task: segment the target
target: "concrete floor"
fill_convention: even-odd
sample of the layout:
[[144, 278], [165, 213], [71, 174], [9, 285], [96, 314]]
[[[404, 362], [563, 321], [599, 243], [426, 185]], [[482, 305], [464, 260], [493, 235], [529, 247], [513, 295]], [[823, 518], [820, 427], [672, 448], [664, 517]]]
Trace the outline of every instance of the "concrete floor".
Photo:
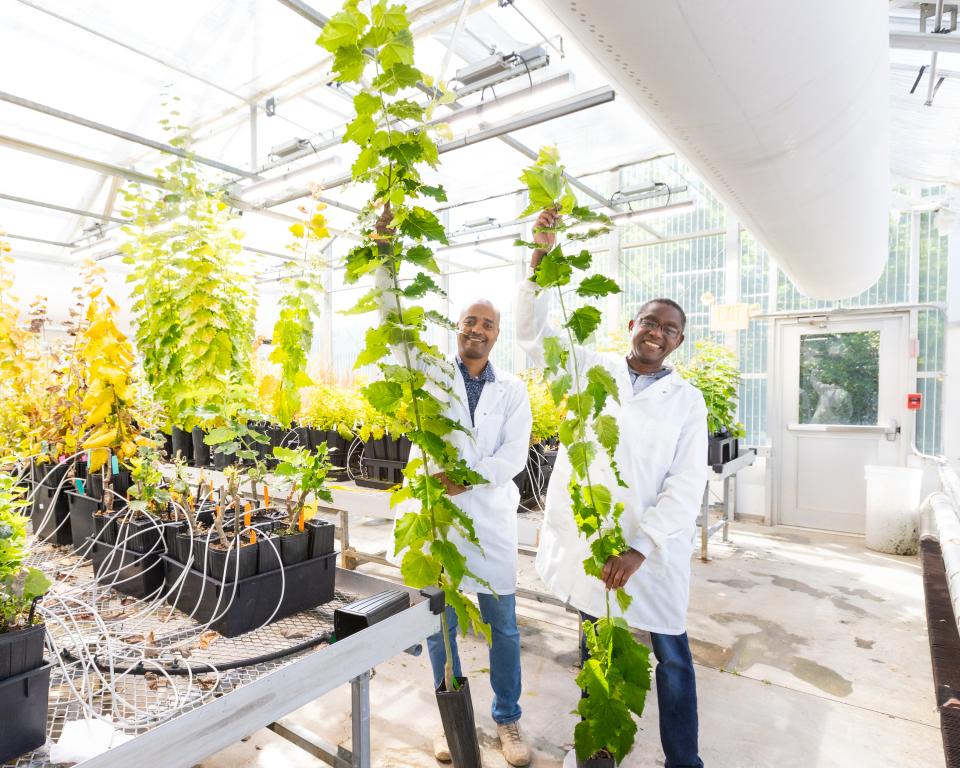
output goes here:
[[[863, 766], [935, 768], [944, 764], [934, 699], [924, 618], [920, 567], [917, 558], [886, 556], [866, 550], [860, 538], [736, 523], [729, 544], [711, 544], [711, 563], [694, 560], [688, 630], [697, 666], [702, 757], [706, 765], [722, 768]], [[522, 725], [535, 750], [535, 767], [559, 767], [572, 738], [578, 692], [573, 681], [577, 662], [575, 619], [558, 608], [521, 600], [524, 688]], [[379, 667], [371, 684], [373, 763], [377, 768], [420, 768], [437, 765], [431, 754], [432, 737], [440, 728], [426, 658], [402, 655]], [[320, 763], [265, 729], [201, 763], [204, 768], [297, 768]], [[490, 704], [486, 648], [471, 638], [460, 642], [464, 668], [469, 673], [486, 768], [506, 766], [498, 751]], [[349, 688], [345, 686], [290, 716], [329, 742], [350, 745]], [[656, 696], [650, 695], [634, 751], [622, 768], [661, 767]], [[375, 523], [351, 528], [357, 547], [371, 551], [385, 547], [390, 526]], [[521, 583], [538, 587], [530, 558], [521, 558]], [[369, 565], [363, 569], [388, 575], [389, 570]]]

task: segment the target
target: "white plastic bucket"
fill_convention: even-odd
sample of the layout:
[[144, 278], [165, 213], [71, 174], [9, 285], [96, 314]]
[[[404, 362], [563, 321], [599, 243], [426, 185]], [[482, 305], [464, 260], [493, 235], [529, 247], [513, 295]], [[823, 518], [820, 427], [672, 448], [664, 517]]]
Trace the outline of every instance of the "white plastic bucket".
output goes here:
[[923, 470], [918, 468], [891, 466], [875, 466], [865, 465], [866, 495], [865, 544], [871, 550], [898, 555], [911, 555], [916, 553], [918, 548], [918, 531], [919, 509]]

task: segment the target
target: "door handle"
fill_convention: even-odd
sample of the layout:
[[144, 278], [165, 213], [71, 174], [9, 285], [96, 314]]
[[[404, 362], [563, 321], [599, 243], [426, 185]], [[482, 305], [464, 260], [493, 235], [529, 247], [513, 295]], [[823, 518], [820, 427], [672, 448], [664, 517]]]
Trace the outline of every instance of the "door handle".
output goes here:
[[894, 442], [898, 439], [902, 429], [896, 419], [890, 419], [890, 424], [888, 428], [886, 428], [884, 433], [887, 440], [891, 442]]

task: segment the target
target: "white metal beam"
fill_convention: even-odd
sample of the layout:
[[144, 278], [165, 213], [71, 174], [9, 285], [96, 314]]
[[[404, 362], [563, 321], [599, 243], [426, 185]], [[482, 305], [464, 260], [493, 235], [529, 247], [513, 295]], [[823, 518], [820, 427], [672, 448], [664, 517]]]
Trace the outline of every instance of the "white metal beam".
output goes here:
[[960, 34], [941, 34], [914, 32], [890, 32], [890, 47], [896, 49], [921, 50], [934, 52], [955, 53], [960, 53]]

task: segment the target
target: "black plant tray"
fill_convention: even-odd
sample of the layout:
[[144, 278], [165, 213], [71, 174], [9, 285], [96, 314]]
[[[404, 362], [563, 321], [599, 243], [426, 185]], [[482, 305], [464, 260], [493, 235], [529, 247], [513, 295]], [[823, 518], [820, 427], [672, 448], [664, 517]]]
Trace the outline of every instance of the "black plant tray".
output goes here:
[[43, 654], [45, 635], [45, 625], [38, 624], [20, 629], [0, 633], [0, 682], [9, 678], [40, 667], [43, 662]]
[[164, 570], [158, 551], [145, 554], [133, 551], [129, 549], [98, 542], [91, 547], [90, 554], [98, 584], [109, 586], [124, 594], [140, 598], [156, 593], [164, 584]]
[[94, 514], [99, 508], [101, 502], [96, 498], [75, 492], [66, 492], [69, 514], [72, 545], [75, 552], [81, 553], [85, 549], [88, 539], [94, 537]]
[[[52, 544], [64, 546], [71, 545], [72, 541], [68, 503], [65, 491], [38, 484], [31, 514], [34, 534], [40, 539], [45, 540]], [[53, 505], [53, 511], [49, 516], [45, 523], [43, 522], [48, 510]]]
[[708, 441], [708, 464], [712, 466], [721, 465], [738, 458], [739, 452], [739, 438], [727, 437], [711, 436]]
[[50, 672], [53, 664], [47, 664], [0, 682], [0, 763], [4, 763], [41, 747], [46, 741], [47, 714]]
[[381, 489], [386, 489], [404, 482], [402, 472], [408, 460], [411, 446], [410, 441], [405, 437], [394, 438], [388, 435], [381, 438], [368, 440], [365, 445], [363, 457], [361, 461], [364, 476], [355, 480], [357, 486]]
[[192, 569], [185, 569], [184, 565], [169, 557], [162, 557], [169, 588], [188, 570], [180, 589], [168, 589], [167, 602], [202, 623], [210, 623], [212, 629], [227, 637], [234, 637], [262, 626], [271, 616], [280, 600], [280, 605], [272, 620], [277, 620], [330, 601], [334, 596], [336, 561], [337, 552], [226, 584]]
[[311, 450], [316, 450], [321, 443], [326, 443], [328, 451], [328, 458], [336, 468], [328, 472], [327, 479], [335, 481], [349, 480], [349, 472], [347, 468], [348, 451], [353, 439], [346, 439], [335, 430], [322, 430], [307, 428], [308, 437], [307, 444]]

